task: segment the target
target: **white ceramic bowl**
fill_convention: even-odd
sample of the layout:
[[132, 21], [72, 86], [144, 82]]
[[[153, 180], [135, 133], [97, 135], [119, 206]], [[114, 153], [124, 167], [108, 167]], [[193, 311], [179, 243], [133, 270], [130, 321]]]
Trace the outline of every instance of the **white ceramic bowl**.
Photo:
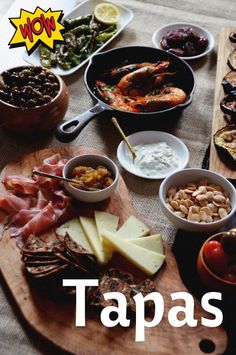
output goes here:
[[208, 40], [208, 45], [204, 52], [195, 56], [185, 57], [180, 56], [181, 59], [186, 60], [192, 60], [200, 58], [204, 56], [210, 52], [214, 47], [214, 38], [212, 34], [206, 29], [200, 26], [190, 23], [183, 23], [181, 22], [177, 23], [172, 23], [164, 26], [160, 28], [155, 31], [152, 37], [152, 41], [154, 46], [159, 49], [163, 49], [160, 43], [164, 35], [165, 36], [169, 30], [177, 30], [182, 27], [191, 27], [198, 35], [206, 37]]
[[[236, 191], [234, 187], [227, 179], [220, 175], [214, 172], [208, 170], [200, 169], [185, 169], [174, 173], [165, 179], [160, 186], [159, 192], [159, 196], [162, 210], [166, 217], [178, 227], [184, 230], [195, 232], [204, 232], [213, 231], [218, 229], [228, 224], [234, 215], [236, 211]], [[204, 223], [192, 222], [182, 218], [178, 216], [167, 207], [165, 202], [167, 194], [168, 189], [172, 186], [176, 186], [184, 184], [188, 182], [198, 182], [202, 177], [206, 177], [210, 183], [214, 183], [221, 186], [224, 190], [228, 192], [230, 197], [232, 210], [227, 216], [222, 219], [218, 221], [208, 223]]]
[[[175, 171], [178, 170], [183, 169], [187, 166], [189, 158], [189, 153], [187, 148], [185, 144], [179, 139], [171, 134], [160, 131], [142, 131], [133, 134], [127, 137], [132, 146], [135, 146], [141, 144], [155, 143], [162, 142], [166, 142], [176, 153], [180, 159], [180, 163], [178, 167]], [[139, 177], [150, 179], [162, 179], [166, 177], [166, 174], [159, 173], [154, 176], [148, 176], [137, 171], [134, 166], [130, 151], [123, 140], [119, 145], [117, 149], [117, 157], [122, 167], [129, 172]]]
[[101, 165], [107, 168], [111, 173], [115, 181], [108, 187], [102, 190], [96, 191], [87, 191], [78, 189], [70, 185], [70, 183], [65, 182], [64, 184], [65, 188], [69, 193], [71, 195], [76, 199], [80, 201], [91, 203], [98, 202], [102, 201], [110, 197], [114, 192], [117, 186], [119, 177], [119, 173], [118, 168], [114, 162], [110, 159], [104, 156], [93, 154], [87, 154], [83, 155], [77, 156], [68, 161], [65, 165], [63, 171], [63, 177], [69, 177], [72, 170], [77, 166], [87, 166], [96, 167]]

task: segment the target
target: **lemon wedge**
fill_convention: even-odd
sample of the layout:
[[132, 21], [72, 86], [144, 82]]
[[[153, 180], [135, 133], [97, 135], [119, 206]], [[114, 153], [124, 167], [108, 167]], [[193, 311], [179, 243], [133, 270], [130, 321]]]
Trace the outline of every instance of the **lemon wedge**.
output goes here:
[[120, 15], [119, 9], [113, 4], [104, 2], [97, 5], [96, 6], [94, 10], [94, 14], [97, 20], [102, 23], [107, 24], [115, 24], [119, 21]]

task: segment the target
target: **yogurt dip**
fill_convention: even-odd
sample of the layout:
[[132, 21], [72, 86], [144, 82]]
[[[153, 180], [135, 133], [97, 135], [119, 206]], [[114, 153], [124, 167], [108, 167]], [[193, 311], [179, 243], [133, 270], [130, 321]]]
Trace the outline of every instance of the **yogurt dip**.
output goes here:
[[173, 149], [165, 142], [159, 142], [157, 143], [140, 144], [134, 147], [135, 151], [137, 155], [133, 163], [135, 171], [140, 174], [144, 175], [150, 178], [158, 176], [166, 176], [173, 172], [173, 171], [177, 170], [181, 162], [179, 157]]

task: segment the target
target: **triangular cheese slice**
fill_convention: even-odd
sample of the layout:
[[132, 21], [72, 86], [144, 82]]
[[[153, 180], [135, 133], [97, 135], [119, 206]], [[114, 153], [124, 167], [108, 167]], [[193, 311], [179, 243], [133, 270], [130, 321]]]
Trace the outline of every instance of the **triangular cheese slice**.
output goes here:
[[104, 229], [105, 229], [113, 233], [115, 233], [118, 227], [119, 219], [117, 216], [110, 213], [95, 210], [94, 214], [95, 216], [95, 220], [99, 236], [101, 237], [102, 231]]
[[149, 234], [150, 230], [144, 223], [133, 216], [132, 216], [127, 219], [127, 220], [122, 226], [116, 233], [116, 235], [122, 238], [129, 239], [138, 238], [143, 237]]
[[60, 235], [65, 236], [66, 233], [68, 233], [71, 238], [77, 243], [90, 252], [92, 252], [92, 249], [86, 236], [78, 219], [79, 218], [74, 218], [69, 221], [63, 224], [63, 225], [56, 229], [56, 233]]
[[99, 264], [105, 264], [106, 261], [102, 245], [101, 244], [100, 239], [96, 225], [95, 220], [91, 218], [85, 217], [78, 217], [80, 218], [80, 222], [82, 226], [84, 232], [87, 237], [92, 248], [93, 253], [96, 255]]
[[101, 237], [103, 229], [104, 230], [105, 229], [111, 232], [115, 233], [118, 227], [119, 219], [120, 218], [110, 213], [105, 212], [101, 211], [96, 211], [94, 212], [95, 218], [95, 220], [98, 232], [103, 249], [106, 264], [112, 257], [112, 254], [113, 250], [111, 249], [111, 245], [106, 243]]
[[127, 241], [108, 231], [104, 230], [102, 236], [104, 240], [110, 243], [114, 248], [117, 251], [126, 258], [132, 263], [144, 272], [150, 276], [156, 273], [160, 268], [164, 262], [165, 256], [143, 248], [139, 246], [133, 244]]
[[147, 236], [146, 237], [135, 239], [133, 239], [127, 240], [131, 243], [141, 247], [152, 251], [160, 254], [164, 254], [164, 251], [162, 238], [160, 234], [155, 235]]

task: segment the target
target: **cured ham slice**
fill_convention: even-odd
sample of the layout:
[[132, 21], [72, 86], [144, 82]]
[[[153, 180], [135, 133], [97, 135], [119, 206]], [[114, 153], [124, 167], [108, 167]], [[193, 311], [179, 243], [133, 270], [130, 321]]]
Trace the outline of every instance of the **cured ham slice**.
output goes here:
[[50, 201], [46, 207], [45, 207], [41, 210], [21, 228], [20, 233], [23, 238], [27, 237], [31, 234], [39, 234], [45, 230], [53, 226], [57, 222], [58, 218], [57, 218], [55, 210], [51, 201]]
[[[22, 176], [9, 176], [4, 179], [3, 183], [7, 191], [0, 193], [0, 209], [2, 209], [10, 215], [8, 223], [10, 227], [10, 232], [11, 236], [17, 237], [25, 241], [30, 234], [39, 234], [52, 227], [59, 222], [65, 222], [76, 214], [71, 202], [71, 197], [66, 194], [62, 182], [40, 176], [35, 176], [34, 179]], [[38, 170], [60, 176], [62, 175], [62, 170], [67, 160], [61, 158], [60, 154], [56, 154], [44, 160], [42, 166], [36, 168]]]
[[38, 187], [36, 181], [33, 180], [24, 176], [18, 176], [12, 175], [14, 176], [9, 176], [5, 178], [2, 182], [7, 190], [11, 191], [14, 194], [18, 194], [31, 195], [35, 196], [38, 192]]
[[7, 192], [8, 193], [0, 193], [0, 209], [1, 209], [7, 213], [10, 214], [14, 214], [22, 209], [29, 209], [30, 207], [31, 202], [30, 198], [26, 197], [22, 198], [23, 197], [19, 197]]
[[25, 209], [23, 209], [20, 211], [11, 218], [10, 224], [18, 227], [22, 227], [23, 226], [27, 223], [39, 213], [41, 211], [38, 209], [33, 209], [29, 210]]
[[[37, 167], [34, 169], [47, 173], [59, 176], [62, 176], [62, 172], [65, 164], [67, 160], [65, 159], [61, 159], [60, 154], [56, 154], [44, 160], [43, 165], [39, 167]], [[41, 188], [46, 189], [50, 191], [51, 189], [55, 190], [63, 187], [63, 183], [57, 180], [52, 179], [43, 177], [41, 176], [35, 176], [35, 179], [38, 184]]]

